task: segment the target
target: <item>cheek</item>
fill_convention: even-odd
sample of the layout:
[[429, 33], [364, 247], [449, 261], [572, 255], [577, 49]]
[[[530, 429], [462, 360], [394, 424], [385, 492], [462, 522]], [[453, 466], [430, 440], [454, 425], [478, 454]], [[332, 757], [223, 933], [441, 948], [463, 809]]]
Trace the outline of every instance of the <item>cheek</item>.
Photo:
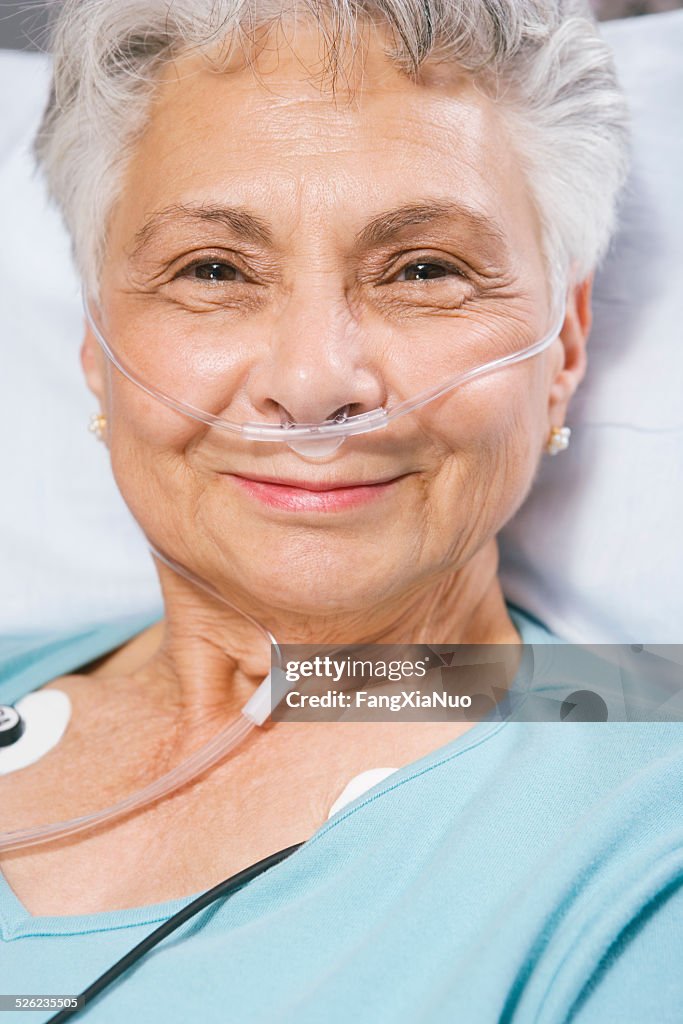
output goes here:
[[194, 441], [196, 437], [207, 429], [202, 423], [176, 410], [162, 399], [161, 395], [151, 395], [125, 378], [118, 370], [110, 365], [107, 376], [107, 412], [112, 443], [121, 447], [134, 446], [148, 451], [151, 458], [155, 452], [184, 452]]
[[161, 544], [170, 535], [183, 536], [183, 526], [191, 517], [191, 511], [199, 499], [200, 481], [191, 468], [186, 454], [208, 428], [168, 408], [116, 374], [111, 381], [108, 406], [108, 439], [112, 471], [118, 487], [132, 514], [149, 538]]
[[515, 512], [528, 492], [538, 465], [542, 443], [545, 402], [543, 397], [544, 375], [541, 365], [526, 364], [468, 385], [429, 413], [430, 423], [423, 423], [425, 430], [438, 439], [440, 455], [433, 477], [429, 479], [426, 491], [425, 518], [433, 538], [451, 536], [451, 557], [469, 556], [486, 540], [495, 535]]

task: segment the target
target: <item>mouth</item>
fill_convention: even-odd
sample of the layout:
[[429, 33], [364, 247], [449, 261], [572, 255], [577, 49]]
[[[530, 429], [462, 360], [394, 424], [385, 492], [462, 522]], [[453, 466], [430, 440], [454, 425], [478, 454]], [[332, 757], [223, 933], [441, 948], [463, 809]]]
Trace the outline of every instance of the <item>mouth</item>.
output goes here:
[[230, 479], [241, 490], [262, 504], [289, 511], [319, 511], [324, 512], [341, 511], [369, 503], [388, 495], [407, 474], [367, 481], [328, 481], [250, 476], [233, 473], [221, 474]]

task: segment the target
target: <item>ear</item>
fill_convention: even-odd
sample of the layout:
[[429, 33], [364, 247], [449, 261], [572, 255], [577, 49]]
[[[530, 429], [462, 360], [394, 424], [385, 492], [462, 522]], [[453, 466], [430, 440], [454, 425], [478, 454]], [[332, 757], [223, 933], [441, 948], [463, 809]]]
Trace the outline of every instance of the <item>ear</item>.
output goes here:
[[101, 350], [90, 328], [86, 321], [84, 339], [80, 351], [81, 363], [89, 389], [98, 399], [101, 411], [106, 413], [105, 404], [105, 396], [106, 392], [103, 369], [103, 358]]
[[560, 427], [564, 425], [570, 400], [585, 374], [587, 362], [586, 353], [586, 346], [592, 322], [592, 312], [591, 303], [593, 280], [593, 273], [578, 284], [573, 284], [569, 289], [565, 319], [560, 335], [564, 356], [563, 364], [554, 375], [549, 393], [548, 412], [548, 427]]

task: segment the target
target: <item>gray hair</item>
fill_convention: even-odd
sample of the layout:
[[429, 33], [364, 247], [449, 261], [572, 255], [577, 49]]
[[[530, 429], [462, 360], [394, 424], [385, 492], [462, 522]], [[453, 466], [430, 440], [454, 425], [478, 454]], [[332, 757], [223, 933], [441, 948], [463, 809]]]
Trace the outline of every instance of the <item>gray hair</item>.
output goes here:
[[241, 45], [246, 56], [260, 28], [276, 25], [286, 14], [301, 13], [316, 20], [326, 50], [325, 71], [335, 79], [340, 67], [340, 43], [355, 45], [357, 21], [369, 18], [389, 25], [392, 45], [386, 54], [404, 73], [415, 76], [428, 57], [449, 62], [472, 74], [505, 110], [512, 138], [541, 222], [544, 257], [561, 278], [571, 266], [579, 279], [591, 272], [605, 254], [615, 224], [618, 195], [628, 168], [628, 115], [609, 49], [599, 36], [586, 0], [115, 0], [63, 0], [52, 34], [53, 72], [51, 94], [34, 143], [34, 152], [71, 236], [75, 262], [86, 288], [96, 297], [106, 249], [106, 227], [133, 144], [144, 129], [156, 76], [162, 66], [190, 49], [214, 57], [218, 47]]

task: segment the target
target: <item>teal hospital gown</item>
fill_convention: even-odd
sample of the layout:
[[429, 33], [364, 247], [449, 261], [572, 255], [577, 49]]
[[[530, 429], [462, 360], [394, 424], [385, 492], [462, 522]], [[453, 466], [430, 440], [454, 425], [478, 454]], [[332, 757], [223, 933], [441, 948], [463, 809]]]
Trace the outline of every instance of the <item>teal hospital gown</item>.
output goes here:
[[[85, 1010], [82, 1020], [95, 1024], [201, 1022], [228, 1024], [631, 1024], [683, 1024], [683, 723], [539, 722], [487, 720], [477, 723], [459, 738], [394, 773], [333, 815], [297, 852], [244, 887], [229, 900], [206, 909], [171, 936]], [[190, 898], [111, 912], [69, 916], [30, 916], [0, 875], [0, 993], [76, 994]], [[7, 703], [116, 646], [149, 623], [128, 621], [73, 637], [2, 640], [0, 702]], [[537, 620], [509, 607], [525, 643], [551, 644], [557, 641]], [[0, 1013], [0, 1024], [21, 1020], [41, 1024], [55, 1011], [26, 1013]]]

